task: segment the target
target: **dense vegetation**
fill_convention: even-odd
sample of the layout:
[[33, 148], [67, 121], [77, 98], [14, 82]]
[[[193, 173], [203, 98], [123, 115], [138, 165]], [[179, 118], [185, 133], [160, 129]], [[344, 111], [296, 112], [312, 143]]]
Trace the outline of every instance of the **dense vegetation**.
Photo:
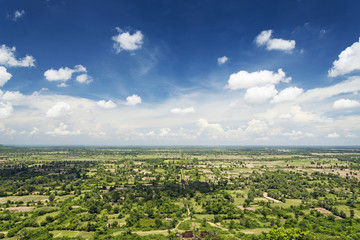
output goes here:
[[2, 146], [0, 150], [0, 238], [15, 239], [177, 239], [186, 231], [192, 231], [196, 236], [205, 231], [203, 239], [360, 239], [360, 184], [359, 180], [360, 158], [360, 149], [352, 148], [192, 148], [48, 148], [11, 148]]

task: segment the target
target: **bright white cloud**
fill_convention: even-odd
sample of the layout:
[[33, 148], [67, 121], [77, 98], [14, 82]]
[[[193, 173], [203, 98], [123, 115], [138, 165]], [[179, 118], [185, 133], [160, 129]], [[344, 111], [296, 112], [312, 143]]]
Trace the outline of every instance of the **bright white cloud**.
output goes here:
[[[58, 69], [59, 70], [51, 69], [47, 70], [44, 74], [45, 78], [49, 81], [61, 81], [65, 82], [71, 79], [73, 73], [87, 72], [86, 68], [84, 66], [80, 65], [76, 65], [73, 69], [66, 67]], [[81, 77], [80, 80], [83, 80], [83, 77]]]
[[12, 20], [15, 21], [16, 21], [24, 16], [25, 12], [24, 10], [16, 10], [14, 13]]
[[360, 91], [360, 77], [354, 76], [355, 77], [350, 77], [349, 79], [334, 85], [328, 87], [311, 89], [302, 94], [299, 98], [300, 101], [311, 102], [318, 101], [335, 96], [339, 94], [348, 93], [352, 93], [358, 91]]
[[233, 90], [251, 88], [251, 87], [260, 86], [268, 84], [277, 84], [281, 82], [285, 82], [287, 83], [291, 81], [291, 77], [286, 77], [285, 73], [282, 69], [278, 69], [277, 73], [272, 71], [264, 70], [262, 70], [254, 72], [240, 71], [237, 73], [231, 74], [226, 87]]
[[93, 81], [91, 77], [87, 74], [80, 74], [82, 75], [78, 75], [76, 78], [76, 81], [83, 84], [88, 84], [92, 82]]
[[117, 28], [119, 34], [112, 37], [112, 39], [114, 42], [113, 47], [116, 49], [117, 53], [121, 52], [122, 50], [131, 51], [141, 48], [141, 47], [143, 43], [143, 34], [139, 31], [134, 32], [136, 33], [131, 34], [130, 32], [126, 32], [122, 30], [119, 28]]
[[59, 127], [51, 131], [46, 132], [46, 134], [54, 136], [58, 136], [73, 135], [80, 135], [81, 133], [81, 131], [79, 130], [73, 131], [69, 131], [67, 125], [63, 123], [60, 123]]
[[287, 40], [275, 38], [272, 38], [272, 30], [263, 30], [255, 39], [255, 41], [258, 46], [266, 46], [266, 49], [269, 50], [275, 50], [286, 51], [288, 52], [294, 49], [295, 47], [295, 40]]
[[103, 100], [101, 100], [97, 102], [97, 105], [102, 108], [109, 109], [117, 108], [115, 107], [118, 105], [111, 100], [107, 101]]
[[12, 75], [13, 74], [8, 73], [6, 68], [2, 66], [0, 66], [0, 87], [4, 86], [7, 81], [11, 79]]
[[171, 130], [170, 128], [164, 128], [160, 129], [159, 137], [160, 135], [160, 137], [164, 137], [168, 135], [170, 135], [168, 134], [172, 131]]
[[217, 60], [218, 64], [220, 65], [225, 64], [228, 60], [229, 59], [225, 56], [221, 57], [220, 56]]
[[138, 104], [142, 103], [142, 101], [141, 97], [135, 94], [131, 95], [133, 96], [128, 96], [126, 99], [125, 105], [130, 106], [134, 106]]
[[11, 103], [7, 102], [0, 102], [0, 119], [2, 119], [10, 117], [13, 111], [13, 107]]
[[356, 70], [360, 70], [360, 37], [358, 42], [353, 43], [350, 47], [348, 47], [339, 54], [338, 59], [333, 62], [333, 66], [328, 72], [328, 76], [331, 77], [335, 77], [347, 74], [352, 72]]
[[338, 133], [334, 132], [335, 133], [330, 133], [326, 136], [329, 138], [339, 138], [340, 136]]
[[279, 103], [291, 101], [295, 100], [303, 93], [303, 89], [295, 87], [290, 87], [283, 90], [277, 95], [273, 98], [271, 102], [274, 103]]
[[311, 112], [305, 111], [303, 111], [301, 107], [297, 105], [292, 107], [291, 107], [289, 111], [292, 116], [291, 115], [291, 120], [292, 120], [299, 123], [304, 123], [319, 122], [323, 122], [330, 121], [330, 119], [325, 119], [317, 114]]
[[71, 112], [71, 106], [67, 103], [63, 102], [59, 102], [57, 103], [47, 111], [46, 116], [50, 118], [58, 118], [66, 116], [70, 114]]
[[360, 102], [356, 101], [357, 100], [344, 99], [340, 99], [336, 101], [333, 104], [333, 108], [338, 109], [342, 109], [358, 107], [360, 106]]
[[175, 108], [171, 109], [171, 113], [178, 114], [184, 114], [191, 113], [195, 113], [195, 111], [194, 107], [190, 107], [186, 108]]
[[3, 65], [11, 67], [31, 67], [35, 66], [35, 60], [32, 56], [26, 55], [24, 58], [20, 59], [16, 59], [15, 54], [16, 48], [14, 47], [11, 48], [6, 46], [7, 45], [2, 45], [0, 48], [0, 65]]
[[200, 135], [204, 133], [206, 133], [208, 137], [213, 138], [219, 138], [217, 137], [222, 136], [226, 133], [225, 132], [223, 128], [220, 124], [214, 123], [210, 124], [207, 120], [203, 119], [199, 119], [197, 122], [197, 124], [200, 128], [198, 135]]
[[268, 99], [272, 98], [276, 95], [278, 91], [276, 90], [274, 85], [265, 85], [267, 86], [258, 87], [254, 87], [247, 89], [246, 93], [244, 98], [247, 103], [256, 104], [260, 104], [265, 103]]
[[265, 133], [268, 129], [268, 125], [265, 121], [257, 119], [252, 119], [252, 120], [248, 122], [248, 125], [246, 129], [245, 128], [245, 132], [249, 134], [250, 133], [254, 133], [258, 134]]
[[0, 89], [0, 99], [6, 101], [12, 102], [13, 101], [17, 101], [23, 98], [24, 96], [18, 91], [6, 91], [4, 94]]

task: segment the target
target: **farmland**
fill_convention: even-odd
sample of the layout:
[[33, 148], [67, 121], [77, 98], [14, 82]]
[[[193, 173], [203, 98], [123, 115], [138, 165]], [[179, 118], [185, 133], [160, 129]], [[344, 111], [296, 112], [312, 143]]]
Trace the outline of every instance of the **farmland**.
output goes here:
[[274, 239], [277, 234], [286, 234], [299, 237], [294, 239], [360, 239], [360, 233], [360, 148], [350, 148], [217, 147], [207, 148], [193, 147], [173, 148], [169, 147], [105, 148], [77, 147], [38, 147], [28, 148], [13, 147], [0, 149], [0, 238], [9, 239], [179, 239], [185, 231], [195, 234], [205, 233], [204, 239]]

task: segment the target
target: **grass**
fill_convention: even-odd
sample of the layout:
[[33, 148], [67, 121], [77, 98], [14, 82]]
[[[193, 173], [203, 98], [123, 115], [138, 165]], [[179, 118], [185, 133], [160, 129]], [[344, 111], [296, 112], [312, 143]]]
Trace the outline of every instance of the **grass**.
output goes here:
[[51, 212], [53, 213], [49, 213], [38, 217], [37, 219], [37, 223], [39, 224], [46, 219], [47, 216], [55, 217], [58, 213], [59, 215], [59, 212]]
[[54, 236], [54, 238], [69, 237], [81, 237], [85, 239], [87, 239], [92, 238], [94, 233], [93, 232], [77, 231], [51, 231], [51, 232]]
[[12, 196], [4, 197], [0, 198], [0, 204], [4, 204], [5, 203], [9, 200], [15, 202], [23, 201], [24, 203], [33, 201], [36, 202], [42, 200], [46, 200], [50, 197], [49, 196], [43, 195], [28, 195], [24, 196]]

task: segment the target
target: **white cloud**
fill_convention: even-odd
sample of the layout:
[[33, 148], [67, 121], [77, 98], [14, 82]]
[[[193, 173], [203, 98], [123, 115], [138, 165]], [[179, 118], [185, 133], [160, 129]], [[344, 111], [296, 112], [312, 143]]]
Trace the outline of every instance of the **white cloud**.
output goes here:
[[12, 20], [15, 21], [16, 21], [24, 16], [25, 12], [24, 10], [19, 11], [21, 10], [16, 10], [14, 13]]
[[274, 85], [265, 85], [267, 86], [258, 87], [254, 87], [247, 89], [246, 93], [244, 98], [247, 103], [257, 104], [261, 104], [266, 102], [269, 99], [273, 97], [277, 94], [277, 90], [276, 90]]
[[12, 101], [17, 101], [23, 98], [24, 96], [18, 91], [6, 91], [4, 94], [0, 89], [0, 99], [2, 100], [11, 102]]
[[283, 133], [284, 136], [288, 136], [291, 139], [295, 140], [299, 139], [303, 137], [303, 135], [302, 131], [298, 131], [292, 130], [294, 131], [290, 132]]
[[262, 31], [256, 38], [255, 41], [258, 46], [262, 46], [266, 44], [267, 44], [267, 43], [270, 39], [272, 34], [272, 30], [266, 30]]
[[59, 127], [55, 129], [52, 131], [45, 132], [47, 133], [45, 134], [56, 136], [73, 135], [80, 135], [81, 133], [81, 131], [79, 130], [75, 131], [71, 131], [67, 130], [68, 126], [66, 124], [62, 123], [60, 123]]
[[335, 132], [334, 133], [330, 133], [326, 136], [329, 138], [338, 138], [341, 136]]
[[125, 105], [132, 106], [134, 106], [138, 104], [142, 103], [142, 101], [141, 97], [135, 94], [131, 95], [133, 96], [128, 96], [126, 99]]
[[178, 114], [184, 114], [191, 113], [195, 113], [195, 111], [194, 107], [190, 107], [186, 108], [175, 108], [171, 109], [171, 113]]
[[4, 86], [7, 81], [11, 79], [12, 75], [13, 74], [8, 73], [6, 68], [2, 66], [0, 66], [0, 87]]
[[295, 87], [290, 87], [283, 90], [277, 95], [273, 98], [271, 102], [274, 103], [279, 103], [291, 101], [295, 100], [303, 93], [303, 89]]
[[103, 100], [101, 100], [97, 102], [97, 105], [103, 108], [107, 109], [111, 109], [116, 107], [117, 106], [116, 103], [115, 103], [111, 100], [107, 101]]
[[82, 75], [78, 75], [76, 78], [76, 81], [83, 84], [88, 84], [92, 82], [93, 81], [91, 77], [87, 74], [80, 74]]
[[71, 106], [67, 103], [63, 102], [59, 102], [57, 103], [47, 111], [46, 116], [50, 118], [57, 118], [66, 116], [70, 114], [71, 112]]
[[58, 87], [65, 88], [69, 86], [69, 85], [64, 82], [61, 83], [56, 85]]
[[0, 48], [0, 65], [3, 65], [13, 67], [31, 67], [35, 66], [34, 61], [35, 63], [35, 59], [31, 56], [27, 55], [23, 58], [18, 60], [16, 59], [15, 54], [16, 48], [14, 47], [11, 48], [6, 46], [7, 45], [2, 45]]
[[136, 31], [136, 32], [132, 34], [129, 32], [125, 32], [119, 28], [117, 28], [117, 29], [119, 33], [118, 35], [112, 37], [112, 39], [115, 43], [114, 42], [113, 46], [116, 50], [118, 54], [120, 52], [123, 50], [132, 51], [141, 48], [141, 47], [143, 43], [143, 35], [140, 31]]
[[4, 102], [0, 102], [0, 119], [2, 119], [10, 117], [13, 111], [13, 107], [11, 103], [7, 102], [6, 103]]
[[340, 99], [336, 101], [333, 104], [333, 108], [338, 109], [342, 109], [358, 107], [360, 106], [360, 102], [356, 101], [357, 100], [344, 99]]
[[[58, 70], [52, 69], [47, 70], [44, 74], [45, 78], [49, 81], [61, 81], [65, 82], [71, 79], [73, 73], [87, 72], [86, 68], [84, 66], [80, 65], [76, 65], [73, 69], [66, 67], [62, 67], [59, 69]], [[84, 78], [82, 77], [81, 77], [80, 80]], [[63, 87], [65, 86], [61, 86], [59, 87]]]
[[262, 120], [257, 119], [253, 119], [247, 123], [249, 124], [245, 130], [246, 133], [255, 133], [259, 134], [264, 133], [268, 130], [268, 126], [266, 122]]
[[198, 135], [205, 133], [211, 138], [219, 138], [217, 137], [222, 136], [226, 133], [225, 132], [221, 125], [216, 123], [212, 124], [208, 123], [208, 121], [204, 119], [199, 119], [197, 122], [197, 124], [200, 128]]
[[231, 74], [226, 87], [232, 89], [232, 90], [243, 89], [269, 84], [277, 84], [281, 82], [285, 82], [287, 83], [291, 81], [291, 77], [286, 77], [285, 73], [282, 69], [278, 69], [277, 73], [272, 71], [264, 70], [262, 70], [254, 72], [240, 71], [237, 73]]
[[335, 77], [347, 74], [353, 72], [351, 71], [360, 70], [360, 37], [358, 42], [353, 43], [350, 47], [348, 47], [339, 54], [338, 59], [333, 62], [333, 66], [328, 72], [328, 76], [331, 77]]
[[169, 128], [164, 128], [160, 129], [160, 131], [159, 136], [162, 137], [169, 135], [169, 134], [171, 131], [171, 129]]
[[291, 119], [296, 122], [301, 123], [319, 122], [330, 121], [330, 119], [325, 119], [320, 116], [317, 114], [309, 112], [303, 111], [301, 107], [297, 105], [292, 107], [291, 107], [289, 111], [290, 112], [292, 116]]
[[311, 89], [302, 94], [299, 98], [300, 101], [312, 102], [321, 100], [335, 96], [339, 94], [348, 93], [352, 93], [360, 90], [360, 77], [354, 76], [355, 77], [350, 77], [349, 79], [334, 85], [328, 87]]
[[288, 52], [294, 49], [295, 47], [295, 40], [287, 40], [275, 38], [271, 38], [272, 34], [272, 30], [263, 30], [255, 39], [255, 41], [258, 46], [266, 46], [266, 49], [269, 50], [277, 50], [286, 51]]
[[220, 56], [217, 60], [218, 64], [220, 65], [225, 64], [228, 60], [229, 59], [225, 56], [221, 57]]
[[34, 127], [30, 133], [29, 135], [31, 136], [35, 135], [39, 133], [39, 129], [36, 127]]

